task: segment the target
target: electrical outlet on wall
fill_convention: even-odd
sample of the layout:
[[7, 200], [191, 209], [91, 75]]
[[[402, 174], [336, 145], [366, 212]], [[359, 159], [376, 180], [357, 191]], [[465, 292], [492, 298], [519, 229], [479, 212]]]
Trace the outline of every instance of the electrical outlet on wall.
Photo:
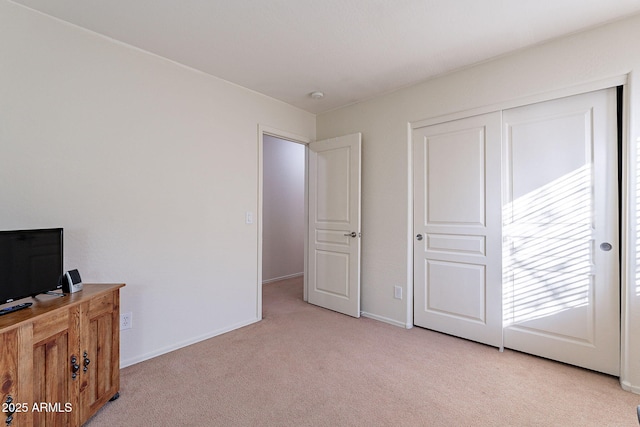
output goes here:
[[402, 300], [402, 287], [400, 286], [394, 286], [394, 298]]
[[132, 313], [130, 312], [126, 312], [128, 313], [124, 313], [120, 314], [120, 330], [131, 329], [132, 327]]

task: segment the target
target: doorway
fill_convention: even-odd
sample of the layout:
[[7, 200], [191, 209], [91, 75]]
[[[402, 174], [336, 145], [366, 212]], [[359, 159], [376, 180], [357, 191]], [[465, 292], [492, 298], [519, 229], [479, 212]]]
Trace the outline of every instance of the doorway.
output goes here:
[[[357, 133], [314, 142], [292, 134], [259, 126], [258, 151], [258, 268], [256, 311], [257, 320], [262, 318], [263, 252], [263, 214], [265, 202], [264, 190], [265, 142], [273, 137], [280, 142], [303, 144], [305, 157], [304, 181], [303, 248], [303, 300], [319, 306], [355, 317], [360, 317], [361, 185], [361, 134]], [[338, 258], [342, 263], [341, 274], [335, 274]], [[280, 233], [276, 233], [276, 240], [287, 239]], [[282, 168], [275, 167], [278, 173]], [[314, 244], [311, 250], [310, 240]]]
[[266, 134], [263, 138], [263, 165], [262, 254], [263, 258], [262, 269], [262, 284], [304, 275], [304, 255], [305, 211], [304, 207], [305, 189], [305, 145]]
[[[308, 138], [285, 131], [265, 126], [258, 125], [258, 193], [257, 238], [258, 253], [257, 266], [257, 286], [256, 319], [262, 319], [262, 307], [263, 283], [268, 283], [281, 278], [303, 276], [307, 268], [307, 235], [305, 231], [308, 226], [307, 183], [307, 174], [306, 170]], [[295, 214], [292, 227], [284, 226], [278, 217], [279, 207], [273, 205], [274, 198], [283, 197], [285, 206], [291, 207], [282, 214], [288, 218]], [[289, 262], [273, 252], [283, 242], [287, 252], [296, 247], [301, 253], [295, 255], [297, 261]], [[265, 197], [267, 208], [270, 212], [267, 217], [276, 215], [274, 221], [268, 220], [268, 226], [264, 222]], [[307, 300], [306, 276], [303, 287], [303, 300]], [[267, 257], [267, 266], [263, 268], [265, 251], [271, 252]], [[304, 242], [301, 250], [296, 242], [299, 237]], [[265, 167], [269, 169], [266, 173], [268, 175], [265, 194]], [[299, 266], [299, 257], [303, 259], [302, 270]], [[298, 232], [300, 220], [304, 226]], [[302, 188], [302, 202], [300, 203], [300, 188]], [[266, 246], [263, 240], [266, 232], [267, 240]], [[265, 162], [265, 147], [268, 151]], [[302, 150], [302, 161], [298, 158]], [[284, 181], [281, 187], [278, 183]], [[292, 232], [292, 236], [285, 235]], [[293, 238], [287, 241], [287, 237]]]

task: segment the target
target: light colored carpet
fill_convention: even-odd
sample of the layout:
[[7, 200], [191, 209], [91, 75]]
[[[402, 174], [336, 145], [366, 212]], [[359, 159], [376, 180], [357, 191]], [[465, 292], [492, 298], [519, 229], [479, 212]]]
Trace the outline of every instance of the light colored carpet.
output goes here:
[[636, 411], [640, 396], [622, 390], [617, 378], [508, 350], [503, 353], [494, 348], [418, 328], [406, 330], [365, 318], [356, 319], [303, 303], [301, 278], [265, 284], [263, 302], [264, 321], [126, 368], [121, 371], [121, 398], [104, 406], [88, 423], [89, 427], [110, 426], [473, 426], [638, 426]]

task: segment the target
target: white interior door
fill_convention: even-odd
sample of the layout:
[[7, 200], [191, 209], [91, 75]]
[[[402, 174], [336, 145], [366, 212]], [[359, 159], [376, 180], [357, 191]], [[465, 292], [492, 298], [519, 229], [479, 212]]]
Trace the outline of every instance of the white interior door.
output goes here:
[[619, 301], [616, 100], [615, 88], [504, 111], [505, 192], [504, 219], [504, 346], [529, 353], [615, 375], [619, 375]]
[[499, 347], [502, 343], [501, 274], [501, 112], [492, 113], [416, 129], [413, 133], [414, 209], [414, 324], [420, 326]]
[[361, 153], [361, 133], [309, 143], [309, 199], [308, 302], [329, 309], [355, 317], [360, 317], [360, 269]]

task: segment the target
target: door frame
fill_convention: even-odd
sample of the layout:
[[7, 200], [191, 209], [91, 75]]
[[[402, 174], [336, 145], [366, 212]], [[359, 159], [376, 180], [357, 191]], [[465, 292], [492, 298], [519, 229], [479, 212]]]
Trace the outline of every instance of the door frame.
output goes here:
[[307, 302], [308, 294], [307, 284], [308, 244], [308, 224], [309, 220], [308, 209], [308, 144], [313, 141], [309, 138], [290, 132], [259, 124], [258, 127], [258, 194], [256, 219], [257, 233], [257, 289], [256, 320], [262, 320], [262, 289], [263, 285], [262, 276], [263, 254], [263, 197], [264, 145], [264, 136], [267, 135], [280, 139], [303, 145], [305, 146], [304, 211], [305, 232], [304, 235], [304, 271], [303, 300]]
[[407, 123], [407, 181], [408, 185], [407, 200], [407, 273], [406, 328], [413, 327], [414, 246], [413, 235], [414, 208], [413, 201], [414, 192], [413, 183], [413, 138], [414, 130], [424, 127], [474, 116], [585, 93], [619, 86], [623, 86], [622, 115], [622, 142], [619, 155], [621, 159], [619, 208], [621, 212], [619, 228], [620, 238], [620, 344], [620, 382], [623, 389], [628, 390], [634, 389], [628, 381], [629, 371], [629, 330], [628, 325], [629, 301], [628, 296], [634, 275], [629, 270], [629, 254], [633, 253], [628, 236], [632, 228], [628, 211], [632, 206], [631, 193], [634, 168], [632, 163], [636, 156], [630, 155], [635, 153], [628, 136], [629, 118], [629, 89], [628, 85], [629, 75], [624, 74], [609, 78], [594, 81], [575, 86], [568, 87], [510, 100], [413, 122]]

